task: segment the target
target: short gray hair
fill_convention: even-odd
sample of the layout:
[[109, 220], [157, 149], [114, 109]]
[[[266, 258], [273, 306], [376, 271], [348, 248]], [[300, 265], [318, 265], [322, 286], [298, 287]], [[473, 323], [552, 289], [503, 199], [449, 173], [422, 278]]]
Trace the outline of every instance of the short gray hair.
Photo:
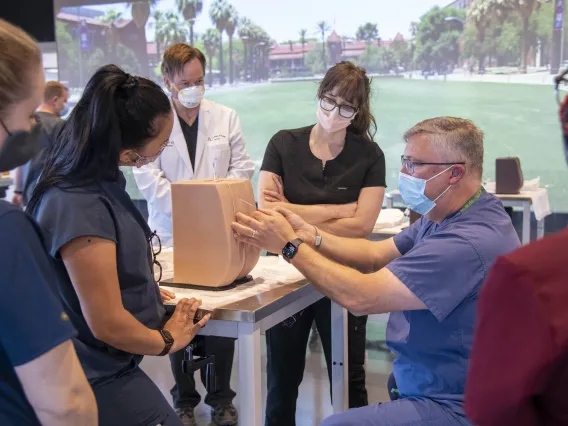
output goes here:
[[440, 161], [448, 162], [457, 161], [466, 163], [466, 174], [474, 174], [481, 178], [483, 171], [483, 164], [484, 152], [483, 143], [484, 133], [470, 120], [453, 117], [438, 117], [425, 120], [415, 125], [404, 134], [404, 139], [407, 143], [410, 138], [419, 135], [427, 135], [430, 142], [444, 158]]

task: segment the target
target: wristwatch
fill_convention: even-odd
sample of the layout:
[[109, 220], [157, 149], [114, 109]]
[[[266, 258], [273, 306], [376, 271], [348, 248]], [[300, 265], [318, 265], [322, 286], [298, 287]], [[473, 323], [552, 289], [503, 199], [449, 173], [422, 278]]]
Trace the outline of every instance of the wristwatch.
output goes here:
[[167, 355], [170, 351], [172, 346], [174, 343], [174, 339], [169, 331], [165, 330], [166, 329], [162, 329], [157, 331], [161, 332], [160, 333], [164, 341], [165, 345], [164, 349], [163, 350], [158, 356], [163, 356]]
[[299, 238], [287, 243], [285, 247], [282, 250], [283, 259], [289, 262], [293, 259], [297, 252], [299, 247], [303, 242], [304, 241]]

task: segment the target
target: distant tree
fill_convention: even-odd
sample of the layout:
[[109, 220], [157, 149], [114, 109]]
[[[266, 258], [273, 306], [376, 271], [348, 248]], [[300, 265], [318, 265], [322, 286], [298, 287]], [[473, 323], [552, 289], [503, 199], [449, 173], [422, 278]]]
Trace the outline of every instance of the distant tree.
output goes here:
[[144, 28], [146, 25], [150, 16], [150, 10], [158, 4], [158, 0], [146, 0], [144, 1], [139, 1], [135, 3], [130, 3], [131, 13], [136, 26], [139, 28]]
[[189, 24], [190, 43], [193, 47], [194, 44], [194, 29], [195, 21], [202, 11], [203, 7], [203, 0], [176, 0], [177, 10], [182, 14]]
[[210, 28], [205, 31], [202, 37], [202, 40], [208, 59], [207, 61], [209, 65], [209, 84], [211, 88], [213, 84], [213, 58], [215, 55], [220, 44], [219, 41], [220, 37], [219, 33], [216, 29]]
[[455, 25], [451, 25], [446, 18], [453, 17], [460, 19], [465, 19], [465, 12], [452, 7], [446, 8], [435, 7], [421, 17], [417, 30], [415, 57], [422, 69], [441, 69], [451, 64], [456, 64], [459, 59], [459, 40], [461, 31], [457, 30]]
[[172, 11], [169, 11], [164, 13], [156, 24], [156, 37], [160, 44], [166, 48], [177, 43], [182, 43], [187, 41], [187, 30], [186, 23], [181, 20], [178, 14]]
[[[327, 72], [327, 62], [330, 60], [328, 51], [325, 47], [325, 43], [321, 45], [316, 45], [315, 48], [306, 53], [305, 58], [305, 66], [314, 74], [321, 74]], [[325, 56], [326, 57], [322, 58], [322, 50]]]
[[370, 44], [379, 38], [379, 32], [377, 24], [374, 24], [369, 22], [358, 27], [356, 34], [356, 39], [359, 40], [365, 41]]
[[307, 43], [306, 34], [307, 36], [307, 30], [305, 29], [301, 29], [300, 32], [300, 41], [302, 48], [302, 66], [305, 67], [305, 46]]
[[328, 56], [326, 47], [327, 45], [325, 35], [331, 29], [326, 21], [320, 21], [317, 25], [317, 27], [321, 35], [321, 59], [323, 63], [325, 71], [327, 69]]
[[211, 20], [218, 32], [219, 36], [219, 57], [220, 79], [221, 85], [225, 84], [223, 57], [223, 43], [222, 45], [223, 32], [225, 32], [229, 20], [231, 16], [231, 10], [227, 0], [214, 0], [209, 11]]
[[229, 40], [229, 80], [231, 85], [234, 81], [233, 68], [233, 62], [234, 64], [233, 55], [233, 37], [235, 33], [236, 29], [238, 25], [238, 13], [236, 9], [233, 5], [229, 5], [228, 9], [229, 15], [226, 24], [225, 30], [228, 36]]
[[394, 40], [390, 46], [390, 51], [392, 52], [395, 63], [407, 69], [411, 66], [412, 57], [412, 53], [411, 48], [408, 42], [404, 40]]

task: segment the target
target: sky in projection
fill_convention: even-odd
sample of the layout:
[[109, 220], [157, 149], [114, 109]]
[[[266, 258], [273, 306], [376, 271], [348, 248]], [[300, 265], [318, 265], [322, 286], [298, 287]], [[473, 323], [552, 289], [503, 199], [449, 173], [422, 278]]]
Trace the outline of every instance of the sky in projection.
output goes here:
[[[276, 41], [281, 42], [299, 39], [299, 32], [302, 28], [306, 29], [310, 37], [320, 37], [316, 26], [317, 22], [324, 20], [340, 35], [354, 36], [358, 27], [366, 22], [372, 22], [378, 24], [380, 38], [387, 40], [392, 39], [399, 31], [406, 39], [409, 35], [410, 22], [416, 21], [433, 6], [437, 5], [444, 6], [448, 3], [431, 0], [406, 0], [399, 2], [393, 2], [389, 0], [308, 0], [229, 0], [235, 6], [241, 16], [245, 16], [263, 27]], [[209, 8], [212, 0], [204, 0], [203, 12], [197, 20], [194, 28], [199, 34], [212, 26], [209, 16]], [[130, 17], [130, 13], [123, 3], [109, 6], [89, 6], [101, 10], [106, 10], [113, 8], [123, 13], [124, 18]], [[175, 10], [175, 0], [160, 0], [156, 8], [163, 11]], [[154, 34], [152, 27], [147, 25], [147, 40], [153, 40]]]

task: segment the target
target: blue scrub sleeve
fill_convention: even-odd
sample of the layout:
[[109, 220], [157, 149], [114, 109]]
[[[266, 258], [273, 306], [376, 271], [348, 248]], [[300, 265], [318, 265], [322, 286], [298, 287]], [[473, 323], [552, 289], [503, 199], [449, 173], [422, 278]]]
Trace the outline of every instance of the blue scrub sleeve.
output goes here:
[[29, 216], [20, 211], [11, 211], [0, 217], [0, 234], [5, 242], [0, 245], [0, 268], [1, 272], [0, 287], [2, 296], [0, 300], [0, 346], [15, 367], [28, 363], [73, 337], [75, 332], [55, 293], [56, 275], [53, 262], [46, 251], [39, 236], [39, 231]]
[[447, 232], [440, 232], [423, 239], [401, 257], [391, 262], [387, 268], [417, 296], [437, 318], [441, 322], [466, 298], [478, 289], [487, 272], [487, 267], [480, 257], [472, 244], [465, 238], [458, 234]]
[[59, 259], [59, 252], [62, 247], [73, 240], [82, 237], [95, 237], [117, 242], [115, 223], [107, 200], [101, 196], [94, 196], [93, 194], [77, 192], [52, 188], [43, 195], [37, 210], [36, 218], [41, 227], [49, 233], [48, 248], [51, 255]]
[[422, 222], [422, 218], [421, 218], [405, 229], [399, 233], [394, 236], [393, 240], [399, 252], [403, 255], [410, 251], [414, 246], [416, 238], [421, 227]]

